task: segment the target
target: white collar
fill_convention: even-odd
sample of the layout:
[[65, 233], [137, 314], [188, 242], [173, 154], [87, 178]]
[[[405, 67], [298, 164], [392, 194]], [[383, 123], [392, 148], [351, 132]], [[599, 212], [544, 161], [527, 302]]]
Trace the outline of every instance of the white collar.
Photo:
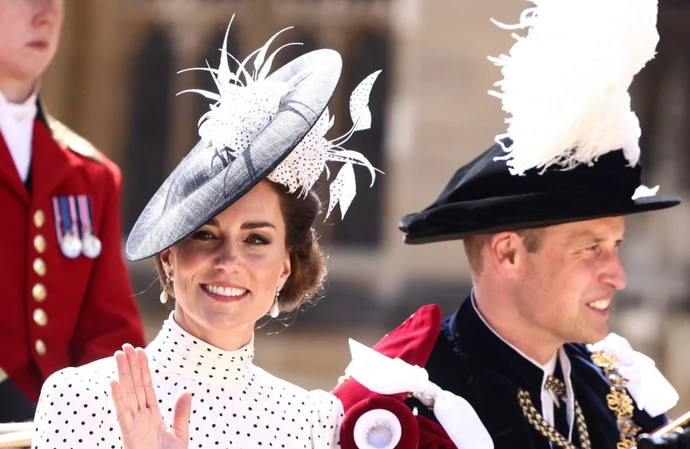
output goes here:
[[37, 107], [36, 103], [37, 97], [37, 93], [35, 92], [31, 95], [30, 95], [28, 99], [21, 103], [15, 103], [9, 102], [0, 90], [0, 112], [2, 115], [12, 119], [17, 122], [23, 122], [34, 119], [37, 113]]
[[557, 353], [554, 353], [550, 361], [543, 365], [539, 363], [525, 354], [519, 349], [507, 341], [490, 326], [476, 306], [476, 302], [474, 292], [472, 292], [471, 297], [472, 306], [479, 317], [486, 327], [498, 338], [516, 352], [536, 366], [541, 370], [545, 372], [546, 375], [552, 375], [555, 369]]
[[233, 351], [222, 350], [207, 343], [188, 333], [174, 321], [174, 310], [169, 316], [158, 335], [147, 347], [147, 352], [154, 362], [187, 378], [200, 382], [225, 386], [242, 386], [248, 384], [251, 380], [251, 368], [254, 355], [254, 335], [246, 346]]
[[525, 354], [506, 340], [492, 328], [479, 311], [476, 305], [474, 291], [471, 292], [471, 302], [474, 309], [477, 314], [486, 327], [498, 338], [517, 353], [543, 371], [543, 375], [541, 387], [541, 393], [542, 413], [544, 417], [550, 424], [554, 425], [554, 419], [553, 404], [560, 408], [560, 399], [551, 391], [544, 387], [548, 377], [554, 374], [557, 360], [560, 364], [566, 389], [567, 400], [566, 401], [568, 421], [570, 425], [569, 439], [572, 439], [573, 426], [574, 420], [574, 392], [571, 379], [570, 380], [571, 368], [570, 361], [562, 346], [553, 355], [551, 359], [544, 365], [542, 365]]

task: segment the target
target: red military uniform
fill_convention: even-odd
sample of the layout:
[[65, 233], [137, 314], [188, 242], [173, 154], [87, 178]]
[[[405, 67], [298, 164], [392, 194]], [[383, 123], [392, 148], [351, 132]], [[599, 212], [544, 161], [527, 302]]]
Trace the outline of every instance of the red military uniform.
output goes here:
[[[22, 183], [4, 138], [0, 133], [0, 270], [2, 280], [2, 313], [0, 317], [0, 366], [19, 389], [36, 404], [43, 381], [52, 373], [65, 367], [81, 365], [111, 355], [126, 342], [140, 347], [145, 344], [140, 316], [132, 291], [121, 248], [121, 223], [119, 205], [121, 178], [120, 170], [87, 142], [50, 117], [46, 118], [40, 110], [34, 123], [33, 133], [29, 189]], [[90, 199], [94, 235], [103, 243], [98, 257], [90, 258], [80, 254], [77, 258], [66, 258], [59, 246], [52, 198], [85, 195]]]

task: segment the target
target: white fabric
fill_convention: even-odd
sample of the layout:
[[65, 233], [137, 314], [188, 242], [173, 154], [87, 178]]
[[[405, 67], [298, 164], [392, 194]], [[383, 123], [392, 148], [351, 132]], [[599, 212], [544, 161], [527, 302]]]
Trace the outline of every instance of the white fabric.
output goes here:
[[402, 434], [401, 424], [395, 415], [390, 411], [383, 409], [374, 409], [368, 411], [358, 418], [353, 430], [354, 438], [356, 444], [359, 449], [391, 449], [395, 448], [401, 438]]
[[412, 366], [400, 359], [392, 359], [368, 347], [350, 339], [352, 360], [344, 372], [372, 391], [381, 394], [394, 394], [410, 392], [427, 406], [433, 407], [434, 414], [453, 442], [460, 449], [493, 449], [493, 441], [474, 409], [465, 399], [442, 389], [429, 381], [427, 370], [417, 366]]
[[652, 359], [641, 353], [633, 350], [629, 342], [624, 338], [612, 332], [603, 341], [587, 346], [593, 352], [602, 351], [614, 356], [618, 361], [619, 367], [618, 371], [628, 381], [627, 388], [640, 410], [645, 410], [650, 416], [655, 417], [666, 412], [677, 404], [679, 396], [674, 388], [658, 369]]
[[[329, 449], [339, 446], [338, 436], [343, 413], [342, 405], [337, 398], [323, 391], [309, 392], [267, 373], [253, 364], [253, 342], [238, 351], [223, 351], [196, 339], [178, 326], [171, 315], [154, 341], [146, 348], [161, 413], [167, 425], [171, 425], [175, 400], [182, 391], [189, 391], [193, 393], [189, 447], [281, 448], [298, 449], [310, 448]], [[106, 358], [78, 368], [67, 368], [50, 376], [43, 387], [35, 418], [36, 430], [32, 448], [97, 448], [122, 448], [121, 435], [110, 393], [109, 381], [117, 377], [114, 358]]]
[[555, 419], [554, 406], [558, 407], [562, 404], [560, 398], [552, 391], [544, 387], [548, 377], [554, 374], [557, 358], [560, 363], [565, 385], [567, 398], [566, 402], [569, 431], [568, 438], [571, 442], [574, 425], [574, 392], [571, 379], [570, 380], [571, 366], [570, 361], [562, 347], [555, 353], [546, 365], [542, 365], [529, 357], [498, 334], [489, 324], [484, 318], [478, 309], [475, 302], [474, 293], [472, 291], [471, 302], [476, 312], [486, 327], [498, 338], [504, 343], [527, 360], [543, 371], [541, 394], [541, 413], [544, 418], [551, 426], [555, 426]]
[[650, 188], [644, 185], [639, 185], [631, 198], [633, 200], [640, 199], [638, 198], [652, 197], [657, 195], [659, 189], [658, 185], [654, 187]]
[[32, 141], [34, 121], [37, 113], [36, 99], [38, 95], [34, 94], [21, 104], [10, 103], [0, 91], [0, 130], [11, 155], [20, 178], [23, 183], [27, 181], [30, 166], [32, 151]]

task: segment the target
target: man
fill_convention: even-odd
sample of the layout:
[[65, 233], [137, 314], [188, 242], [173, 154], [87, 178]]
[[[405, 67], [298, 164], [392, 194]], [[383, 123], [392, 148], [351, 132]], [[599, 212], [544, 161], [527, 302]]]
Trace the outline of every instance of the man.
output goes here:
[[0, 320], [0, 422], [31, 419], [44, 380], [52, 373], [64, 367], [79, 365], [113, 354], [123, 343], [144, 344], [142, 325], [122, 255], [119, 202], [120, 173], [117, 167], [89, 144], [46, 113], [36, 95], [38, 81], [56, 52], [63, 18], [63, 0], [0, 0], [0, 203], [2, 207], [0, 233], [3, 310]]
[[[518, 39], [509, 56], [494, 59], [504, 69], [499, 96], [510, 116], [508, 132], [498, 137], [495, 145], [455, 173], [437, 200], [423, 211], [402, 218], [400, 225], [408, 245], [462, 239], [472, 272], [473, 288], [457, 312], [441, 321], [438, 309], [427, 305], [373, 347], [382, 354], [424, 367], [435, 387], [458, 395], [471, 405], [497, 448], [630, 448], [640, 433], [652, 431], [667, 422], [665, 412], [677, 403], [677, 394], [649, 359], [631, 349], [625, 340], [609, 332], [608, 320], [614, 293], [627, 285], [618, 250], [625, 237], [624, 215], [677, 206], [678, 198], [660, 196], [642, 185], [638, 142], [639, 127], [626, 92], [633, 77], [653, 55], [656, 42], [656, 1], [640, 0], [627, 10], [613, 0], [589, 1], [561, 0], [541, 4], [523, 13], [519, 28], [528, 28], [527, 37]], [[401, 390], [393, 393], [411, 393], [412, 398], [400, 398], [416, 412], [419, 431], [410, 433], [410, 418], [373, 401], [378, 396], [363, 388], [392, 393], [371, 383], [361, 372], [335, 389], [347, 410], [342, 432], [358, 434], [355, 428], [364, 413], [378, 409], [389, 410], [403, 423], [401, 440], [408, 447], [453, 447], [430, 423], [439, 422], [456, 445], [460, 420], [443, 422], [434, 404], [417, 391]], [[374, 420], [359, 423], [359, 428], [392, 428], [397, 425]], [[406, 432], [419, 440], [405, 442]], [[585, 35], [579, 31], [584, 23], [589, 27]]]

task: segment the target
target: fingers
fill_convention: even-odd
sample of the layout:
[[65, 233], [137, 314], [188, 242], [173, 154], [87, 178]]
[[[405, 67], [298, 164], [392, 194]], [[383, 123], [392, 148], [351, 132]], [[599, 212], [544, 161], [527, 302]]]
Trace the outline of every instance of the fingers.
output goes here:
[[133, 418], [131, 413], [129, 410], [129, 406], [123, 395], [121, 386], [119, 382], [113, 379], [110, 383], [112, 397], [114, 402], [117, 417], [123, 434], [127, 434], [131, 430], [133, 423]]
[[134, 390], [130, 367], [127, 357], [123, 351], [117, 351], [114, 356], [117, 365], [119, 389], [121, 396], [123, 399], [123, 405], [125, 405], [130, 413], [135, 413], [138, 409], [138, 404]]
[[136, 352], [132, 346], [128, 344], [123, 345], [123, 349], [128, 361], [134, 395], [138, 408], [146, 408], [146, 398], [142, 381], [141, 370]]
[[137, 348], [135, 351], [140, 368], [142, 384], [144, 390], [146, 406], [157, 414], [159, 414], [157, 398], [155, 390], [153, 386], [151, 374], [148, 365], [148, 360], [145, 351], [141, 348]]
[[189, 435], [189, 423], [191, 411], [191, 407], [192, 397], [190, 392], [183, 392], [178, 397], [175, 404], [172, 432], [179, 438], [184, 441], [188, 441]]

